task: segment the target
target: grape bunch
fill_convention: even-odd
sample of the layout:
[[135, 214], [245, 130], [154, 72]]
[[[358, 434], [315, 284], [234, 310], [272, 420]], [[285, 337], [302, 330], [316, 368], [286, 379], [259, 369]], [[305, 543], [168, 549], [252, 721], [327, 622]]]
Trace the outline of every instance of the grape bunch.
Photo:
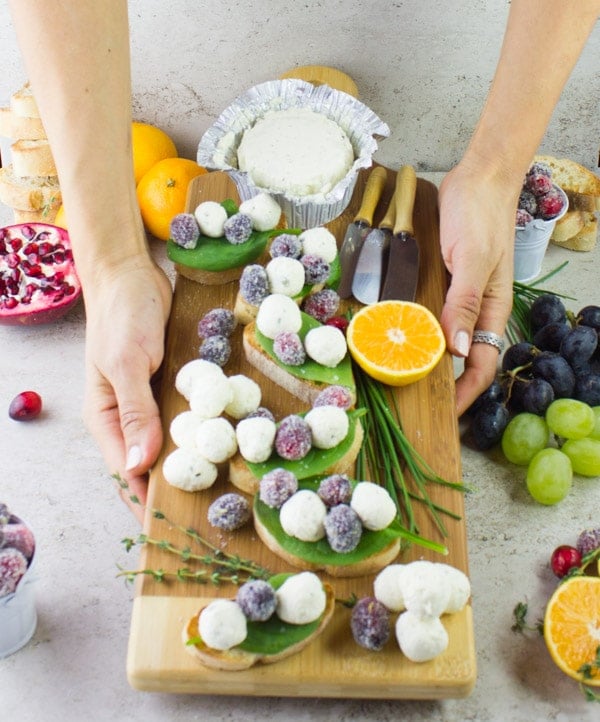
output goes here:
[[561, 298], [551, 293], [545, 293], [536, 297], [529, 309], [530, 340], [516, 342], [505, 351], [496, 380], [476, 400], [469, 411], [471, 440], [478, 449], [487, 450], [500, 444], [505, 457], [512, 463], [527, 467], [526, 481], [528, 490], [534, 499], [543, 504], [554, 504], [562, 500], [571, 488], [574, 474], [585, 476], [600, 476], [600, 305], [585, 306], [576, 314], [568, 312]]

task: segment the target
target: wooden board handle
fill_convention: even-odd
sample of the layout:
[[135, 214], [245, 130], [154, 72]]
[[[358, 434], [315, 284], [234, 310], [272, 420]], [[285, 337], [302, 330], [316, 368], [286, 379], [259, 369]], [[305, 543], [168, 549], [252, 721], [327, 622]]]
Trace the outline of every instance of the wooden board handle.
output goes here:
[[370, 226], [372, 226], [373, 216], [382, 194], [387, 181], [387, 171], [383, 166], [379, 166], [374, 169], [370, 173], [366, 183], [362, 199], [361, 205], [353, 221], [361, 221]]
[[394, 235], [404, 231], [413, 236], [413, 211], [416, 194], [417, 181], [415, 171], [413, 167], [409, 165], [403, 165], [398, 172], [394, 197], [396, 213], [394, 227]]

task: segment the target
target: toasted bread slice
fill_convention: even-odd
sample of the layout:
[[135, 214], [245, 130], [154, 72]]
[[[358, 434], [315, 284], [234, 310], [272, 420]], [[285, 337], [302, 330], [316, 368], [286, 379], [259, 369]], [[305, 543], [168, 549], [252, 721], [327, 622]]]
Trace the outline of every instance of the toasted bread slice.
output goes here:
[[565, 214], [556, 224], [551, 235], [551, 239], [554, 243], [561, 244], [567, 241], [582, 230], [586, 222], [588, 214], [580, 210], [568, 210]]
[[13, 169], [13, 173], [18, 177], [57, 176], [57, 171], [48, 141], [44, 139], [37, 140], [18, 140], [11, 145], [11, 156]]
[[40, 116], [38, 107], [29, 82], [27, 82], [17, 91], [13, 93], [10, 99], [10, 107], [13, 114], [18, 117], [33, 118], [39, 118]]
[[192, 644], [188, 642], [199, 637], [199, 616], [202, 609], [187, 622], [183, 630], [183, 640], [186, 646], [186, 650], [199, 660], [205, 666], [216, 669], [231, 671], [237, 671], [247, 669], [259, 663], [266, 664], [275, 663], [299, 652], [320, 635], [329, 622], [333, 614], [335, 606], [335, 595], [332, 586], [324, 582], [323, 587], [326, 593], [326, 607], [315, 630], [307, 637], [275, 654], [266, 654], [248, 651], [235, 647], [225, 651], [213, 649], [200, 642]]
[[558, 185], [567, 193], [575, 193], [596, 196], [600, 196], [600, 178], [591, 171], [578, 163], [567, 158], [558, 158], [548, 155], [535, 155], [533, 161], [545, 163], [552, 169], [552, 179]]
[[58, 209], [62, 202], [62, 197], [57, 177], [53, 176], [26, 177], [22, 178], [14, 174], [11, 163], [7, 166], [0, 168], [0, 201], [10, 207], [23, 211], [42, 211], [46, 209]]
[[215, 272], [211, 271], [207, 271], [203, 269], [186, 266], [182, 264], [175, 264], [175, 268], [179, 274], [191, 280], [204, 285], [222, 285], [239, 280], [244, 267], [231, 268], [224, 271]]
[[585, 219], [583, 224], [579, 231], [561, 242], [551, 238], [552, 242], [564, 248], [576, 251], [585, 252], [592, 250], [596, 244], [598, 236], [598, 217], [593, 213], [589, 213], [581, 212]]
[[[266, 526], [255, 515], [254, 525], [258, 535], [265, 545], [276, 555], [294, 567], [305, 570], [325, 572], [331, 576], [341, 578], [349, 578], [372, 574], [376, 573], [392, 562], [400, 554], [401, 544], [400, 538], [396, 538], [378, 552], [373, 554], [358, 562], [347, 564], [333, 564], [308, 562], [282, 547]], [[342, 553], [339, 558], [343, 558]]]
[[[352, 473], [359, 452], [364, 438], [364, 433], [362, 425], [358, 419], [352, 426], [354, 435], [349, 446], [343, 454], [325, 468], [312, 471], [312, 474], [339, 474]], [[232, 484], [245, 493], [253, 495], [259, 491], [260, 480], [252, 472], [244, 458], [238, 452], [229, 461], [229, 479]], [[285, 467], [287, 462], [282, 458], [280, 466]]]
[[14, 114], [10, 107], [2, 107], [0, 110], [0, 135], [13, 139], [22, 139], [33, 140], [46, 138], [46, 134], [40, 117], [30, 117], [18, 116]]

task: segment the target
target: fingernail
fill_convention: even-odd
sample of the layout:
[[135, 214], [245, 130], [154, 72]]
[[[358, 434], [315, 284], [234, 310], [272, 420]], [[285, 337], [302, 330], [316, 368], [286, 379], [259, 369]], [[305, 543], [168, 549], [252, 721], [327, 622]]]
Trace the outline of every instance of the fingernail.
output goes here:
[[459, 354], [464, 357], [468, 356], [469, 350], [469, 336], [467, 332], [463, 330], [461, 330], [456, 333], [454, 340], [455, 346]]
[[139, 465], [142, 459], [142, 453], [141, 448], [137, 445], [133, 445], [129, 450], [127, 455], [126, 466], [126, 471], [131, 470]]

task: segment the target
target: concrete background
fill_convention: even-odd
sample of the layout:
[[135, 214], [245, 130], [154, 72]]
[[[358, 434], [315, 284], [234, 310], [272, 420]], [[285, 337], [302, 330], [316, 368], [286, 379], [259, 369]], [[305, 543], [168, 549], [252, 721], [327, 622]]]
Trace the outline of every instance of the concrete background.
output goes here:
[[[430, 0], [373, 0], [366, 4], [357, 0], [305, 0], [298, 2], [232, 0], [226, 2], [187, 0], [130, 0], [134, 118], [160, 125], [172, 135], [181, 154], [193, 158], [202, 133], [234, 98], [250, 86], [276, 77], [289, 68], [317, 63], [338, 68], [355, 78], [362, 100], [390, 125], [392, 136], [383, 142], [376, 159], [392, 168], [409, 162], [422, 171], [446, 171], [460, 159], [480, 112], [494, 71], [509, 7], [509, 1], [469, 0], [441, 4]], [[592, 169], [597, 166], [600, 134], [600, 24], [590, 39], [556, 109], [541, 150], [569, 157]], [[0, 5], [0, 103], [26, 79], [5, 2]], [[551, 37], [546, 52], [552, 53]]]

